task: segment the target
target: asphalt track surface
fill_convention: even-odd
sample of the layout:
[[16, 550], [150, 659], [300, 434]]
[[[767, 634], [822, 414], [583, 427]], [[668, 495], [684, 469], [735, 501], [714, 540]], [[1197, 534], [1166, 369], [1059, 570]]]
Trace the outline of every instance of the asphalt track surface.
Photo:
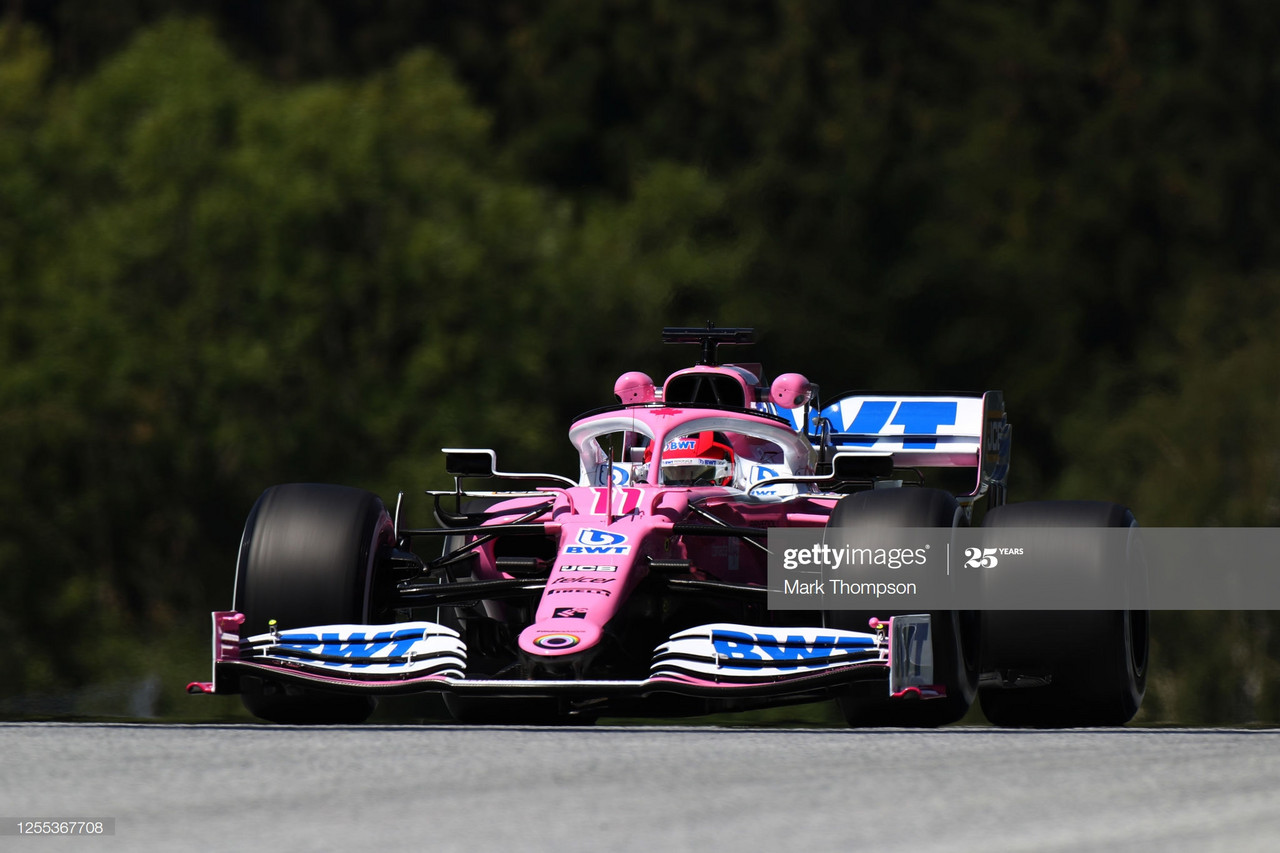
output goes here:
[[0, 817], [115, 817], [114, 837], [0, 837], [0, 851], [81, 851], [499, 851], [911, 851], [1280, 850], [1280, 731], [1143, 729], [1042, 732], [967, 727], [931, 731], [885, 730], [686, 728], [503, 728], [428, 726], [300, 728], [247, 725], [0, 724]]

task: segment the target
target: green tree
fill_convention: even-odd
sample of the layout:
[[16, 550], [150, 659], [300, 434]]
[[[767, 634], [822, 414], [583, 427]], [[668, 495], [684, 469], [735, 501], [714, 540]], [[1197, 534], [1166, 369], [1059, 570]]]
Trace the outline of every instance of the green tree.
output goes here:
[[[1151, 7], [1125, 0], [1103, 3], [902, 2], [677, 4], [663, 0], [466, 4], [292, 2], [253, 7], [182, 0], [211, 24], [157, 23], [173, 4], [61, 2], [10, 6], [0, 53], [0, 540], [5, 601], [40, 601], [29, 618], [0, 620], [0, 633], [20, 644], [44, 615], [71, 634], [96, 620], [177, 626], [184, 610], [226, 599], [228, 544], [258, 489], [281, 479], [334, 479], [389, 490], [429, 484], [440, 444], [483, 443], [542, 467], [572, 465], [562, 434], [569, 416], [605, 401], [614, 374], [640, 366], [658, 377], [687, 354], [653, 347], [663, 323], [755, 324], [761, 344], [747, 357], [820, 380], [826, 394], [855, 387], [1004, 389], [1016, 427], [1013, 498], [1086, 497], [1128, 501], [1144, 524], [1275, 524], [1275, 349], [1279, 136], [1272, 56], [1280, 20], [1257, 0]], [[1267, 688], [1196, 689], [1194, 683], [1269, 684], [1277, 625], [1269, 614], [1158, 620], [1157, 648], [1177, 669], [1152, 692], [1156, 712], [1183, 720], [1280, 716]], [[34, 563], [64, 567], [61, 574], [7, 571]], [[14, 24], [20, 14], [37, 23], [50, 43]], [[63, 672], [38, 651], [29, 671]], [[1199, 660], [1236, 661], [1213, 676]]]
[[46, 89], [44, 52], [25, 36], [23, 52], [0, 67], [0, 79], [10, 80], [0, 152], [10, 166], [2, 178], [41, 204], [9, 204], [0, 227], [18, 236], [4, 248], [6, 338], [0, 381], [0, 446], [4, 446], [0, 564], [8, 637], [19, 651], [1, 665], [7, 690], [43, 689], [80, 682], [182, 632], [203, 632], [204, 611], [229, 603], [238, 527], [257, 493], [271, 483], [294, 480], [338, 481], [373, 488], [390, 497], [440, 480], [438, 447], [461, 444], [491, 445], [532, 465], [570, 461], [558, 412], [567, 405], [605, 403], [610, 385], [594, 365], [553, 353], [552, 341], [577, 341], [598, 354], [652, 336], [667, 303], [682, 292], [725, 288], [740, 271], [734, 242], [696, 239], [697, 230], [717, 215], [724, 196], [691, 168], [658, 165], [637, 181], [632, 202], [580, 206], [494, 165], [489, 122], [434, 53], [415, 51], [368, 79], [279, 86], [265, 81], [231, 56], [203, 24], [174, 21], [149, 31], [83, 81]]

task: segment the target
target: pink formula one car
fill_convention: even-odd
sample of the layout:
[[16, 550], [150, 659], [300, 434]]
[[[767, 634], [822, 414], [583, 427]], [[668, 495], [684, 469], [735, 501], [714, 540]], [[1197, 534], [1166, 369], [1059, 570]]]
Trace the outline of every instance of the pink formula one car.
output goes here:
[[[1122, 724], [1136, 712], [1146, 684], [1145, 611], [886, 611], [769, 609], [768, 533], [778, 529], [859, 530], [966, 526], [1109, 527], [1132, 525], [1128, 510], [1106, 503], [1047, 502], [1004, 506], [1010, 432], [1000, 395], [846, 395], [821, 407], [813, 384], [794, 372], [764, 382], [758, 365], [717, 364], [717, 346], [750, 342], [750, 330], [708, 328], [664, 330], [665, 342], [700, 344], [703, 358], [657, 385], [644, 373], [626, 373], [614, 385], [619, 404], [582, 416], [568, 431], [580, 460], [578, 475], [501, 473], [492, 450], [445, 449], [445, 464], [457, 487], [430, 495], [437, 526], [411, 530], [372, 493], [334, 485], [288, 484], [264, 491], [247, 519], [238, 560], [233, 609], [214, 613], [214, 681], [191, 684], [192, 693], [239, 693], [252, 714], [276, 722], [356, 723], [368, 717], [378, 696], [437, 691], [459, 722], [589, 722], [600, 716], [681, 716], [835, 699], [850, 725], [943, 725], [963, 718], [977, 695], [993, 722], [1012, 725]], [[922, 486], [925, 469], [945, 469], [966, 486], [950, 491]], [[506, 491], [469, 489], [476, 480], [510, 485]]]

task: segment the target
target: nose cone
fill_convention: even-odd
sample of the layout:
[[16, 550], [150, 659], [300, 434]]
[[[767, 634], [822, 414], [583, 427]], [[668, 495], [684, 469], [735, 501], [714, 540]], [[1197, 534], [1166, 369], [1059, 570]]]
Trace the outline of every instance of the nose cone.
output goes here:
[[600, 641], [602, 634], [601, 628], [584, 618], [556, 617], [536, 622], [523, 630], [519, 638], [519, 648], [528, 654], [550, 658], [566, 656], [594, 648]]

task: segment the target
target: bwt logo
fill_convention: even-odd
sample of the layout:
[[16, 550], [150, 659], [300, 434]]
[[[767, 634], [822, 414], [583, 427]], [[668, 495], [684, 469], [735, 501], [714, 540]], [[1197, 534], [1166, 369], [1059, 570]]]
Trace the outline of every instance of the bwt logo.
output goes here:
[[[752, 662], [774, 661], [778, 663], [777, 669], [795, 669], [821, 666], [829, 663], [833, 652], [868, 648], [875, 643], [871, 637], [850, 637], [818, 636], [811, 642], [802, 636], [789, 636], [784, 639], [768, 634], [751, 634], [729, 631], [716, 631], [712, 641], [718, 658], [724, 658], [731, 662], [726, 665], [733, 668], [733, 661]], [[745, 664], [742, 668], [758, 669], [758, 665]]]
[[608, 462], [604, 462], [596, 466], [596, 481], [603, 484], [609, 482], [616, 486], [627, 485], [631, 480], [631, 473], [629, 469], [621, 465], [614, 464], [612, 465]]
[[[774, 469], [761, 465], [755, 469], [754, 476], [754, 480], [757, 482], [775, 478], [780, 476], [779, 472]], [[768, 487], [755, 489], [755, 494], [764, 495], [774, 495], [778, 492], [775, 487]]]
[[670, 451], [693, 450], [696, 448], [696, 440], [691, 438], [675, 439], [667, 442], [665, 449]]
[[597, 529], [587, 528], [580, 531], [576, 538], [577, 544], [568, 546], [564, 551], [568, 554], [626, 555], [630, 551], [627, 536]]
[[[862, 403], [853, 419], [842, 430], [847, 433], [879, 436], [891, 441], [895, 436], [882, 433], [888, 425], [902, 426], [904, 434], [918, 437], [903, 440], [903, 449], [935, 449], [937, 444], [935, 436], [940, 426], [956, 424], [958, 407], [956, 402], [944, 401], [922, 401], [918, 400], [896, 401], [869, 400]], [[845, 442], [851, 446], [871, 447], [878, 439], [868, 439]]]
[[583, 545], [604, 546], [615, 546], [624, 544], [628, 541], [625, 535], [597, 529], [588, 528], [580, 531], [577, 538], [578, 543]]
[[[312, 634], [285, 634], [280, 637], [282, 652], [301, 651], [350, 660], [355, 666], [368, 666], [363, 661], [400, 665], [405, 662], [394, 660], [402, 657], [423, 637], [421, 630], [408, 630], [380, 632], [366, 639], [364, 633], [354, 633], [347, 637], [334, 633], [325, 633], [319, 636]], [[321, 661], [326, 666], [341, 666], [343, 661]]]

